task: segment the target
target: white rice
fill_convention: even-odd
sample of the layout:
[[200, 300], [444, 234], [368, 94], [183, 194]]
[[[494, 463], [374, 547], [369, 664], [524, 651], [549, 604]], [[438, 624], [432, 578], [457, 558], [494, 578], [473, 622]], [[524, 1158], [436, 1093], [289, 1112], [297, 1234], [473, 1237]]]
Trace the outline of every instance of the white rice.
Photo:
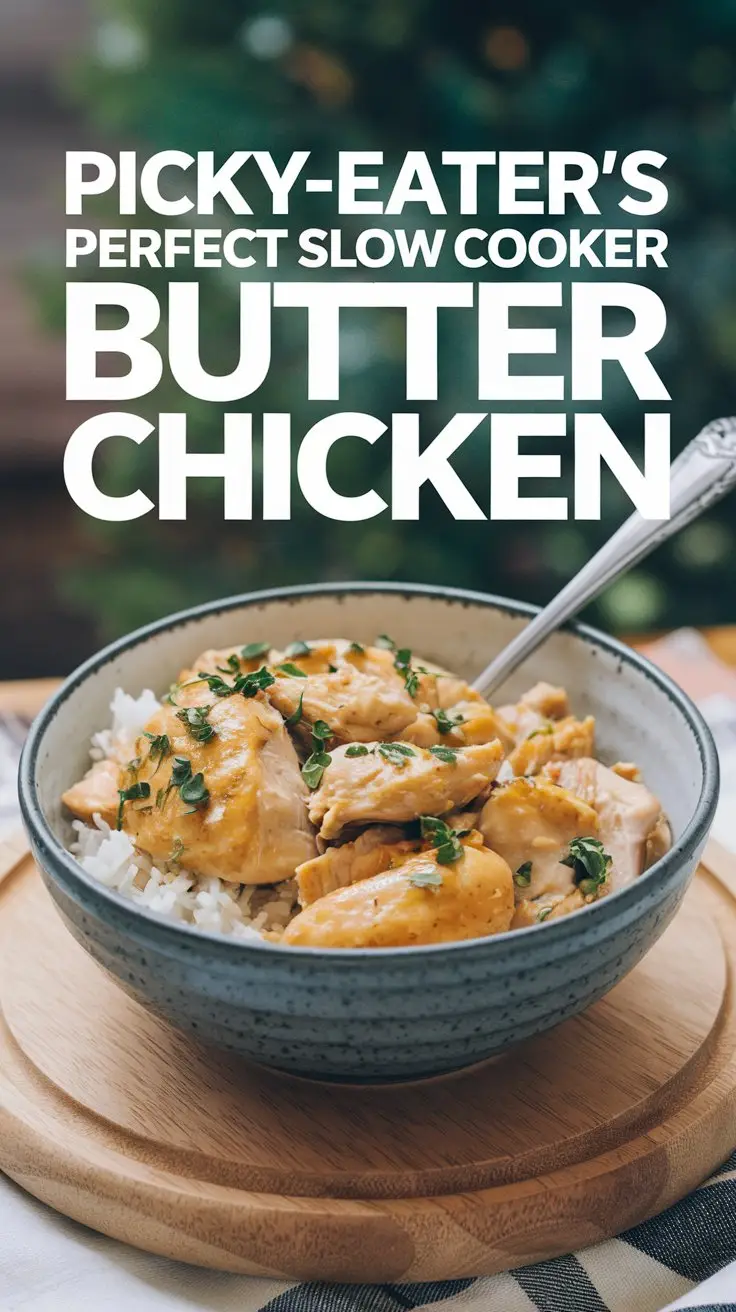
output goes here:
[[[125, 832], [112, 829], [99, 815], [94, 815], [95, 827], [74, 820], [75, 841], [69, 847], [85, 872], [102, 884], [150, 911], [167, 919], [183, 922], [200, 929], [239, 938], [262, 939], [264, 931], [277, 937], [297, 910], [295, 881], [290, 880], [271, 886], [236, 885], [216, 878], [201, 876], [173, 862], [154, 865], [150, 856], [136, 848]], [[147, 689], [137, 699], [117, 688], [111, 704], [112, 723], [110, 727], [93, 734], [89, 753], [93, 761], [111, 757], [124, 763], [132, 755], [132, 744], [161, 705], [153, 692]]]

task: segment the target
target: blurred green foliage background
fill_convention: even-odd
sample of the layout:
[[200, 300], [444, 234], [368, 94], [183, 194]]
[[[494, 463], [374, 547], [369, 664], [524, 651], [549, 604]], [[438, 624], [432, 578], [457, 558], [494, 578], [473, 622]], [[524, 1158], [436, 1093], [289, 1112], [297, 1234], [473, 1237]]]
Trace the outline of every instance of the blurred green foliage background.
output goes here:
[[[390, 179], [407, 149], [423, 148], [438, 162], [441, 149], [579, 149], [602, 158], [604, 150], [656, 149], [667, 155], [668, 209], [645, 226], [663, 226], [669, 233], [668, 270], [626, 270], [621, 276], [653, 285], [668, 306], [669, 330], [653, 358], [672, 396], [673, 452], [711, 418], [733, 411], [736, 351], [736, 0], [558, 0], [513, 0], [351, 0], [110, 0], [100, 7], [93, 49], [75, 65], [67, 88], [108, 140], [150, 152], [162, 149], [271, 150], [282, 164], [290, 151], [309, 148], [311, 176], [334, 176], [338, 149], [383, 149]], [[444, 582], [544, 601], [586, 560], [631, 508], [611, 476], [606, 478], [603, 522], [458, 524], [429, 490], [418, 523], [392, 522], [387, 514], [363, 524], [337, 524], [317, 517], [297, 495], [289, 523], [224, 524], [221, 485], [192, 483], [187, 524], [156, 523], [153, 516], [122, 526], [88, 524], [92, 560], [66, 578], [67, 595], [109, 636], [183, 605], [251, 587], [353, 577]], [[590, 617], [616, 630], [736, 620], [733, 498], [607, 592]], [[424, 406], [404, 401], [403, 315], [375, 311], [342, 319], [343, 386], [338, 410], [365, 410], [387, 421], [393, 410], [420, 408], [428, 438], [456, 411], [476, 409], [474, 319], [446, 313], [441, 334], [441, 400]], [[269, 380], [241, 409], [291, 411], [296, 439], [327, 409], [306, 400], [304, 315], [296, 311], [278, 318]], [[234, 366], [238, 347], [237, 288], [242, 272], [197, 271], [202, 284], [203, 362], [219, 373]], [[388, 488], [389, 439], [371, 448], [357, 440], [342, 442], [329, 468], [336, 486], [345, 493]], [[128, 407], [153, 418], [159, 410], [187, 410], [192, 449], [220, 448], [222, 410], [185, 398], [166, 380], [155, 395]], [[641, 456], [643, 409], [619, 369], [605, 375], [604, 414], [631, 452]], [[112, 442], [101, 479], [107, 491], [152, 484], [155, 451]], [[334, 196], [304, 195], [287, 221], [291, 230], [342, 225], [348, 237], [380, 219], [337, 219]], [[464, 445], [456, 466], [480, 500], [487, 498], [487, 438], [480, 433]], [[555, 224], [582, 227], [636, 223], [617, 209], [621, 183], [599, 186], [600, 220], [572, 213]], [[430, 219], [419, 205], [400, 226], [445, 226], [449, 234], [435, 278], [460, 277], [451, 257], [453, 231], [477, 223], [467, 218]], [[60, 279], [39, 274], [37, 291], [52, 320], [61, 320]], [[478, 277], [584, 278], [594, 273], [531, 269], [506, 272], [489, 268]], [[479, 226], [545, 227], [539, 216], [496, 220], [490, 190]], [[166, 272], [124, 274], [164, 291]], [[263, 193], [253, 226], [273, 226]], [[116, 226], [114, 202], [99, 206], [99, 222]], [[307, 276], [287, 258], [278, 277]], [[428, 276], [388, 267], [385, 277]], [[138, 227], [163, 223], [139, 214]], [[573, 469], [563, 460], [567, 492]]]

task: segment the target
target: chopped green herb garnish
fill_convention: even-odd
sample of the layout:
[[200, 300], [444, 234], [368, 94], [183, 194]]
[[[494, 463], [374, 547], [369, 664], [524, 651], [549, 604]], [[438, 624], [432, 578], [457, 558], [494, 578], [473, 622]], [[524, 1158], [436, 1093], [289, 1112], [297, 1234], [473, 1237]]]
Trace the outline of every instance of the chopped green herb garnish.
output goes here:
[[464, 722], [465, 717], [459, 712], [451, 717], [443, 708], [439, 708], [430, 712], [435, 721], [438, 731], [443, 734], [449, 733]]
[[179, 756], [175, 756], [172, 768], [170, 783], [172, 787], [179, 788], [191, 777], [192, 772], [191, 763], [187, 758]]
[[537, 922], [540, 923], [544, 922], [549, 916], [551, 913], [553, 908], [550, 905], [539, 910], [537, 914]]
[[369, 754], [369, 749], [363, 744], [354, 743], [347, 747], [344, 755], [349, 758], [359, 757]]
[[530, 740], [538, 736], [549, 736], [553, 734], [554, 730], [554, 726], [551, 722], [541, 727], [537, 728], [527, 735], [527, 740]]
[[442, 762], [454, 764], [457, 762], [457, 750], [443, 745], [434, 745], [429, 748], [430, 753]]
[[212, 708], [211, 706], [185, 708], [177, 712], [176, 716], [186, 727], [191, 737], [203, 744], [208, 742], [217, 735], [214, 727], [210, 724], [207, 717]]
[[304, 779], [310, 789], [314, 790], [319, 786], [325, 769], [331, 764], [331, 756], [327, 752], [323, 751], [314, 751], [304, 764], [301, 772]]
[[306, 678], [307, 674], [292, 662], [286, 662], [275, 667], [278, 671], [290, 677], [297, 678]]
[[463, 849], [458, 837], [457, 831], [448, 826], [446, 822], [437, 817], [427, 816], [419, 816], [421, 836], [432, 842], [436, 849], [436, 858], [439, 864], [449, 864], [461, 858], [463, 854]]
[[241, 675], [235, 680], [234, 691], [246, 698], [253, 698], [259, 691], [263, 691], [275, 683], [274, 677], [266, 666], [262, 666], [256, 671]]
[[290, 657], [309, 656], [312, 650], [309, 644], [303, 641], [299, 640], [290, 644], [285, 650], [285, 656]]
[[241, 652], [241, 658], [245, 661], [249, 661], [261, 658], [270, 651], [270, 643], [266, 642], [252, 642], [242, 647]]
[[331, 663], [328, 663], [328, 672], [333, 673], [338, 672], [338, 667]]
[[355, 654], [361, 655], [365, 654], [365, 649], [359, 642], [353, 641], [349, 644], [348, 651]]
[[211, 674], [200, 671], [197, 679], [191, 682], [206, 682], [211, 692], [218, 697], [224, 697], [231, 696], [236, 690], [234, 686], [225, 682], [220, 674]]
[[163, 699], [164, 702], [173, 705], [177, 704], [174, 699], [175, 695], [179, 690], [181, 686], [179, 682], [175, 682], [170, 685], [168, 692]]
[[116, 823], [116, 829], [120, 830], [122, 827], [123, 809], [126, 802], [136, 800], [148, 798], [150, 795], [150, 784], [147, 782], [138, 782], [125, 789], [119, 789], [118, 794], [119, 800]]
[[227, 658], [225, 666], [218, 666], [216, 667], [219, 672], [224, 674], [237, 675], [240, 673], [240, 658], [234, 653]]
[[416, 751], [412, 748], [401, 742], [386, 742], [378, 744], [378, 752], [385, 760], [394, 765], [404, 767], [407, 763], [407, 758], [416, 756]]
[[159, 735], [154, 735], [144, 730], [143, 736], [148, 739], [150, 743], [149, 752], [149, 758], [155, 766], [154, 775], [161, 763], [170, 753], [171, 749], [169, 736], [165, 734]]
[[532, 861], [528, 860], [520, 865], [514, 875], [514, 881], [517, 886], [524, 888], [529, 887], [531, 882], [532, 868]]
[[416, 671], [412, 668], [411, 663], [412, 651], [407, 648], [396, 650], [394, 664], [396, 669], [404, 678], [404, 686], [411, 697], [415, 697], [417, 693], [419, 685], [419, 677]]
[[375, 646], [384, 649], [394, 651], [396, 650], [396, 646], [393, 640], [387, 634], [380, 634], [375, 641]]
[[606, 852], [601, 841], [593, 837], [578, 837], [570, 841], [567, 854], [560, 862], [573, 870], [574, 881], [585, 895], [595, 893], [607, 880], [612, 860], [611, 855]]
[[441, 871], [431, 864], [417, 865], [412, 871], [409, 878], [409, 883], [416, 887], [437, 889], [443, 884], [443, 876]]
[[288, 727], [295, 727], [301, 722], [303, 714], [303, 707], [304, 691], [303, 689], [300, 695], [298, 704], [295, 710], [285, 721], [285, 725]]
[[204, 783], [204, 777], [202, 773], [198, 773], [186, 779], [179, 789], [181, 800], [192, 808], [186, 814], [191, 814], [198, 809], [207, 805], [210, 799], [210, 794]]
[[324, 748], [325, 741], [332, 737], [333, 732], [328, 724], [322, 720], [317, 720], [312, 727], [312, 753], [302, 767], [302, 775], [310, 789], [316, 789], [319, 785], [325, 770], [331, 763], [332, 758]]

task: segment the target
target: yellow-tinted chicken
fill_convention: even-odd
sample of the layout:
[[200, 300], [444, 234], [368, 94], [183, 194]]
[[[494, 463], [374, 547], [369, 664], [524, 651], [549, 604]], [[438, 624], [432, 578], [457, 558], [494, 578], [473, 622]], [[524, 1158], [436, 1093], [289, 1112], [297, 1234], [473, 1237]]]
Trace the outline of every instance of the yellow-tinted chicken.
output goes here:
[[281, 718], [260, 693], [248, 699], [239, 694], [212, 698], [206, 705], [163, 705], [136, 744], [140, 765], [124, 774], [121, 785], [125, 790], [141, 784], [149, 789], [147, 797], [134, 797], [123, 804], [123, 826], [138, 846], [159, 861], [178, 860], [185, 868], [235, 883], [266, 884], [291, 878], [297, 865], [316, 855], [316, 842], [306, 814], [306, 787], [300, 773], [297, 757]]
[[371, 948], [411, 946], [477, 938], [508, 930], [515, 906], [511, 870], [499, 855], [484, 848], [465, 847], [460, 860], [440, 866], [433, 850], [413, 856], [398, 867], [333, 892], [304, 909], [287, 927], [281, 940], [283, 944], [327, 948]]
[[579, 837], [595, 837], [598, 832], [598, 816], [593, 808], [570, 792], [547, 781], [520, 778], [496, 788], [481, 813], [478, 826], [488, 846], [502, 855], [515, 873], [518, 888], [529, 900], [544, 894], [565, 894], [573, 890], [573, 869], [561, 863], [567, 855], [570, 840]]
[[455, 749], [426, 749], [398, 742], [340, 746], [330, 753], [330, 765], [325, 769], [319, 786], [310, 798], [309, 815], [325, 840], [337, 837], [345, 826], [378, 822], [402, 823], [423, 815], [441, 815], [455, 808], [464, 806], [484, 790], [495, 777], [503, 757], [502, 745], [497, 742]]

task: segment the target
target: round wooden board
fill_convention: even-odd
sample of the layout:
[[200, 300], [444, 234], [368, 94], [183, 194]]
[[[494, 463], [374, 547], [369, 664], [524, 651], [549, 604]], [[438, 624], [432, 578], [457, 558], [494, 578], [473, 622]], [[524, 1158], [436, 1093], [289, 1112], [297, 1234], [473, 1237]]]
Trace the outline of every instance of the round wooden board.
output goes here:
[[728, 962], [736, 944], [736, 905], [725, 884], [701, 869], [677, 919], [640, 966], [592, 1010], [486, 1064], [454, 1076], [402, 1086], [345, 1087], [292, 1079], [208, 1050], [166, 1026], [126, 996], [75, 943], [60, 920], [29, 858], [0, 886], [0, 1167], [28, 1191], [78, 1221], [144, 1249], [222, 1270], [284, 1278], [369, 1281], [422, 1280], [488, 1274], [595, 1243], [661, 1210], [698, 1184], [731, 1150], [736, 1106], [736, 1020]]

